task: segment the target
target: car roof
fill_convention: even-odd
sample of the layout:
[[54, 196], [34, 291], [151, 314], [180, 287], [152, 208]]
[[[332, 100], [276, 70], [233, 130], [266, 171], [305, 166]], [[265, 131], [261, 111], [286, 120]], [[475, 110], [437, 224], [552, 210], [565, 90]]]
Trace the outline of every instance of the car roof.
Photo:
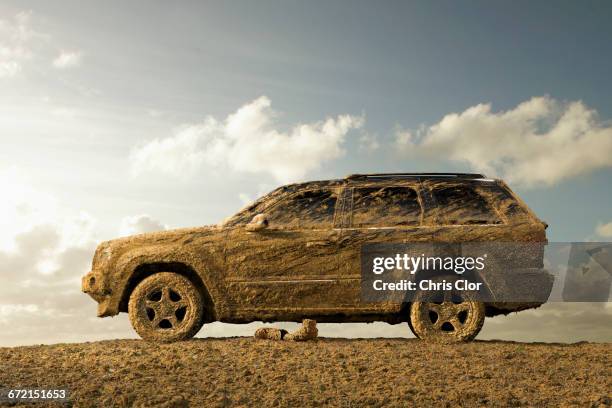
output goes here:
[[340, 185], [348, 183], [357, 184], [364, 182], [378, 182], [398, 180], [413, 180], [417, 181], [430, 180], [456, 182], [490, 182], [495, 181], [479, 173], [371, 173], [369, 174], [352, 174], [342, 179], [334, 179], [310, 181], [286, 185], [278, 188], [277, 190], [290, 191], [294, 191], [306, 187], [324, 187]]
[[479, 179], [486, 179], [484, 175], [477, 173], [372, 173], [368, 174], [353, 174], [346, 177], [345, 180], [370, 180], [383, 179], [387, 180], [392, 179], [442, 179], [457, 180], [466, 179], [470, 180]]

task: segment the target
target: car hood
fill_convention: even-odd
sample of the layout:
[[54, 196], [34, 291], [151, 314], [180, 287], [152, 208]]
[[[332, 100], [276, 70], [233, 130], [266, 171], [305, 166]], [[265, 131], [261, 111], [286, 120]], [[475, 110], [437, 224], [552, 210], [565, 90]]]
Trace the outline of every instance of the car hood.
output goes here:
[[97, 248], [93, 260], [94, 265], [101, 261], [103, 262], [112, 256], [115, 257], [121, 253], [144, 246], [156, 246], [160, 245], [185, 244], [195, 241], [213, 241], [219, 238], [223, 229], [216, 225], [211, 225], [191, 228], [184, 228], [133, 235], [102, 242]]

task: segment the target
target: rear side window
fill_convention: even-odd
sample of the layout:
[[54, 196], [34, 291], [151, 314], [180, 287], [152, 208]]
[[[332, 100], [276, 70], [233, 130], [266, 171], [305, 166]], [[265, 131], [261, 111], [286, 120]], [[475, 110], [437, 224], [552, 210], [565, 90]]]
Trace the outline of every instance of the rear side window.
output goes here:
[[271, 228], [290, 229], [298, 228], [313, 229], [332, 228], [336, 202], [337, 198], [336, 193], [327, 189], [315, 189], [301, 192], [282, 200], [271, 209], [266, 212]]
[[455, 225], [478, 224], [500, 224], [501, 221], [491, 205], [476, 190], [469, 186], [440, 186], [432, 189], [432, 194], [436, 204], [440, 223]]
[[405, 226], [419, 225], [422, 209], [418, 199], [417, 193], [414, 189], [407, 187], [365, 187], [361, 188], [355, 188], [353, 192], [353, 202], [352, 227], [382, 227]]

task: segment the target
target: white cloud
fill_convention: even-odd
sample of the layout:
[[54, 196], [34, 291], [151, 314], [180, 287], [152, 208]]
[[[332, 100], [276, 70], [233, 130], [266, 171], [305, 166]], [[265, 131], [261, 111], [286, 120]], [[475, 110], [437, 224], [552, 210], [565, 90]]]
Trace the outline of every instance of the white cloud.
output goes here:
[[2, 282], [0, 286], [0, 322], [3, 327], [11, 327], [10, 331], [4, 331], [0, 337], [0, 345], [37, 342], [44, 342], [56, 334], [59, 327], [76, 325], [78, 330], [93, 326], [83, 324], [89, 316], [95, 315], [95, 304], [80, 292], [80, 277], [89, 270], [94, 249], [99, 240], [96, 221], [87, 213], [68, 209], [53, 196], [43, 193], [36, 188], [25, 175], [15, 168], [0, 171], [0, 184], [3, 190], [3, 197], [0, 201], [0, 212], [3, 226], [0, 230], [0, 275]]
[[612, 127], [598, 119], [597, 112], [578, 101], [564, 103], [548, 97], [535, 97], [505, 112], [491, 112], [491, 104], [481, 104], [468, 108], [464, 112], [448, 114], [435, 125], [419, 130], [416, 135], [406, 131], [399, 131], [397, 135], [397, 145], [410, 154], [425, 154], [432, 157], [467, 163], [475, 170], [491, 176], [500, 176], [512, 182], [528, 186], [539, 184], [551, 185], [572, 177], [612, 166]]
[[5, 78], [12, 77], [18, 74], [21, 70], [21, 65], [15, 61], [2, 61], [4, 62], [0, 62], [0, 78]]
[[609, 222], [609, 223], [597, 225], [596, 230], [597, 235], [602, 236], [600, 237], [608, 238], [612, 237], [612, 222]]
[[359, 139], [359, 146], [361, 150], [370, 151], [374, 151], [379, 149], [380, 148], [380, 144], [376, 135], [368, 133], [364, 133]]
[[277, 115], [271, 108], [271, 101], [265, 95], [245, 105], [222, 121], [209, 116], [202, 123], [185, 126], [172, 137], [154, 140], [132, 151], [131, 158], [133, 174], [138, 174], [154, 170], [177, 175], [194, 173], [204, 165], [233, 170], [237, 172], [268, 173], [281, 182], [286, 182], [302, 179], [308, 172], [320, 167], [322, 163], [344, 155], [343, 145], [345, 137], [350, 130], [360, 128], [365, 120], [359, 116], [344, 115], [309, 124], [298, 124], [286, 133], [278, 130], [274, 127], [273, 118]]
[[[37, 62], [47, 65], [53, 54], [57, 52], [57, 44], [53, 44], [52, 37], [47, 34], [32, 29], [32, 13], [28, 11], [17, 13], [12, 18], [4, 19], [0, 18], [0, 79], [7, 79], [18, 75], [26, 70], [28, 63], [33, 64]], [[83, 53], [76, 51], [62, 51], [51, 63], [57, 69], [71, 68], [80, 65]]]
[[412, 132], [408, 130], [403, 129], [399, 129], [396, 133], [396, 143], [401, 149], [405, 149], [411, 147], [413, 147], [413, 143], [414, 137]]
[[608, 324], [612, 316], [612, 309], [609, 302], [549, 302], [538, 308], [486, 319], [482, 332], [477, 338], [482, 339], [492, 339], [515, 340], [534, 342], [571, 342], [582, 341], [609, 342], [612, 337], [612, 325]]
[[80, 52], [62, 51], [53, 61], [53, 67], [60, 69], [64, 69], [76, 67], [80, 65], [82, 57], [82, 55]]
[[[115, 319], [96, 319], [96, 303], [80, 291], [80, 279], [90, 268], [94, 250], [99, 240], [99, 227], [94, 218], [84, 212], [69, 208], [55, 197], [41, 192], [23, 172], [15, 167], [0, 171], [0, 184], [3, 190], [3, 198], [0, 202], [2, 224], [0, 235], [0, 326], [12, 328], [4, 331], [0, 337], [0, 346], [57, 342], [92, 340], [104, 338], [135, 337], [125, 316]], [[121, 228], [125, 231], [136, 232], [164, 229], [164, 225], [145, 215], [124, 218]]]
[[239, 193], [239, 199], [243, 206], [247, 206], [254, 202], [256, 200], [248, 194], [246, 193]]
[[69, 107], [62, 106], [51, 109], [51, 113], [52, 115], [65, 119], [75, 119], [77, 116], [77, 109]]
[[167, 226], [149, 216], [149, 215], [144, 214], [140, 215], [126, 217], [122, 219], [120, 227], [120, 235], [125, 236], [143, 233], [150, 232], [158, 231], [167, 229]]
[[0, 231], [0, 254], [15, 260], [22, 256], [28, 263], [28, 268], [36, 272], [55, 273], [59, 271], [52, 265], [61, 265], [65, 260], [64, 255], [71, 252], [75, 249], [92, 249], [97, 239], [97, 224], [95, 219], [84, 211], [74, 211], [64, 212], [65, 207], [53, 196], [42, 192], [31, 186], [28, 179], [14, 167], [0, 172], [0, 183], [5, 194], [0, 204], [0, 212], [3, 216], [3, 227]]
[[32, 53], [29, 47], [29, 42], [36, 34], [30, 27], [30, 12], [20, 12], [11, 19], [6, 20], [0, 19], [0, 79], [12, 77], [18, 74], [22, 69], [23, 62], [31, 57]]
[[56, 218], [59, 211], [59, 206], [55, 197], [39, 191], [31, 186], [26, 177], [14, 167], [0, 171], [0, 184], [3, 190], [3, 197], [0, 201], [0, 214], [2, 214], [2, 228], [0, 228], [0, 250], [11, 251], [15, 249], [15, 237], [38, 226], [45, 224]]

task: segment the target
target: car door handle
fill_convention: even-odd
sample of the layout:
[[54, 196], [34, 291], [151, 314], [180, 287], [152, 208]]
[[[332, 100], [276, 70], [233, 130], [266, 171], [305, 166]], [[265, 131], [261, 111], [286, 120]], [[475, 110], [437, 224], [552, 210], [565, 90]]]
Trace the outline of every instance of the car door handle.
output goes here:
[[313, 247], [322, 247], [332, 245], [336, 243], [335, 241], [325, 240], [320, 240], [318, 241], [310, 241], [306, 243], [306, 247], [308, 248]]
[[333, 245], [339, 246], [343, 246], [351, 240], [347, 237], [341, 238], [337, 238], [333, 238], [328, 240], [321, 240], [311, 241], [307, 242], [306, 246], [309, 247], [321, 247]]

